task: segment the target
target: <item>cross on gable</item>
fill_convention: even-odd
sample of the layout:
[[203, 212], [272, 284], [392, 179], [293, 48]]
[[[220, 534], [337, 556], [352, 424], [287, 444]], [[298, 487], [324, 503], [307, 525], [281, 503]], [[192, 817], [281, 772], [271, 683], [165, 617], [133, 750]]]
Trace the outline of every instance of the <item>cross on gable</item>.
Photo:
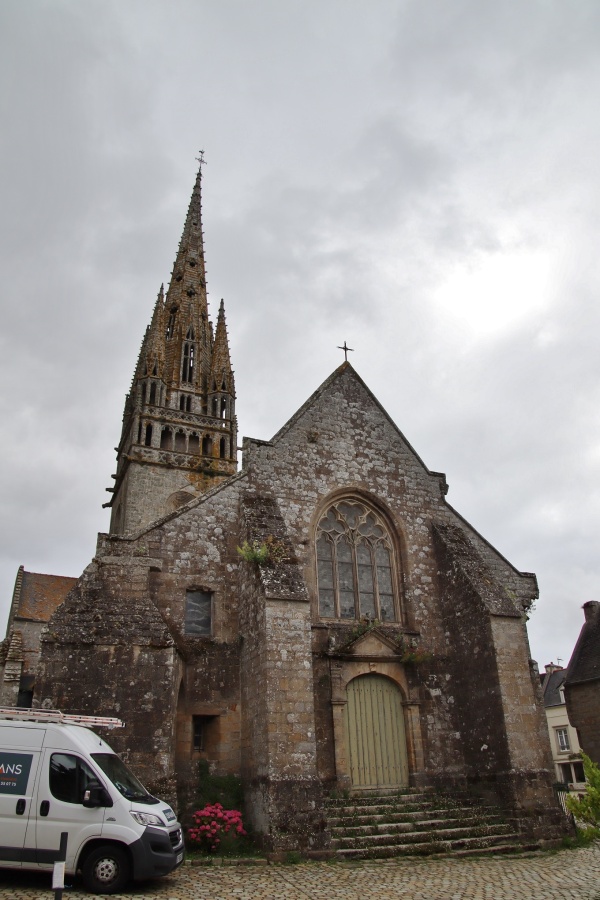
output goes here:
[[344, 350], [345, 358], [346, 363], [348, 360], [347, 353], [350, 352], [354, 352], [353, 348], [349, 348], [346, 343], [346, 341], [345, 340], [343, 346], [338, 345], [338, 349]]

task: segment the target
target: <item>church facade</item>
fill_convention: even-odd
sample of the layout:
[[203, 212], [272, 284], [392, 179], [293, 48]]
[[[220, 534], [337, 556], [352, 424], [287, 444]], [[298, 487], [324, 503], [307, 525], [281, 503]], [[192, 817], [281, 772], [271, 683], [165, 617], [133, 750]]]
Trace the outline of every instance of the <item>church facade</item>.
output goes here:
[[244, 439], [241, 471], [237, 471], [235, 389], [222, 302], [214, 332], [208, 314], [201, 218], [201, 177], [198, 173], [168, 292], [160, 290], [126, 402], [111, 500], [111, 532], [99, 535], [96, 555], [41, 631], [32, 702], [65, 711], [120, 716], [127, 727], [109, 739], [152, 791], [179, 798], [180, 812], [191, 802], [201, 759], [216, 773], [241, 776], [250, 823], [267, 848], [318, 851], [329, 846], [323, 803], [331, 792], [381, 792], [416, 787], [467, 789], [507, 810], [525, 834], [550, 837], [558, 832], [550, 749], [536, 669], [530, 658], [525, 618], [538, 590], [535, 575], [519, 572], [447, 503], [445, 475], [429, 470], [349, 363], [342, 363], [271, 440]]

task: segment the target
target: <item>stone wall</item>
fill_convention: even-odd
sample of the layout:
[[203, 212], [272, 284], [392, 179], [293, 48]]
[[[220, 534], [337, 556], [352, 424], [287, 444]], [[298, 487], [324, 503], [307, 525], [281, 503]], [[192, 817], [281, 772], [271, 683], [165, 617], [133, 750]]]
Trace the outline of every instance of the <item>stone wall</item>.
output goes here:
[[73, 713], [118, 717], [125, 721], [125, 729], [112, 732], [107, 739], [116, 751], [122, 754], [149, 789], [168, 799], [174, 799], [173, 747], [175, 722], [174, 713], [176, 692], [180, 677], [180, 665], [173, 639], [149, 597], [148, 584], [149, 560], [134, 556], [116, 555], [97, 558], [88, 568], [62, 605], [52, 617], [42, 636], [42, 653], [34, 700], [40, 705]]
[[111, 534], [135, 534], [190, 500], [213, 488], [230, 474], [231, 463], [220, 459], [209, 460], [188, 456], [180, 458], [180, 466], [168, 465], [169, 454], [137, 448], [140, 456], [166, 457], [162, 463], [149, 461], [141, 463], [133, 459], [127, 463], [119, 493], [114, 504], [111, 522]]
[[249, 561], [240, 566], [240, 626], [242, 639], [243, 773], [247, 797], [247, 808], [265, 846], [271, 849], [317, 851], [327, 843], [322, 808], [322, 786], [317, 773], [310, 610], [306, 593], [278, 506], [271, 497], [248, 496], [245, 502], [245, 535], [249, 541], [261, 543], [268, 537], [276, 541], [282, 557], [261, 567]]

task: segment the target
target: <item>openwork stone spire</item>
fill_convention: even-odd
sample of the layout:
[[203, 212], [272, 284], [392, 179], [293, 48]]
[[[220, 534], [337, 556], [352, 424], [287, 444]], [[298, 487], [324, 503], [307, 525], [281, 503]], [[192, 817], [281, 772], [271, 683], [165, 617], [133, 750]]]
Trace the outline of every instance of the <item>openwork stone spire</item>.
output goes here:
[[229, 352], [223, 300], [220, 306], [215, 337], [209, 317], [202, 223], [202, 162], [196, 178], [167, 293], [161, 287], [150, 323], [143, 340], [130, 392], [126, 399], [114, 487], [107, 489], [112, 496], [111, 533], [132, 533], [191, 500], [237, 470], [237, 424], [235, 414], [235, 390]]
[[228, 395], [234, 400], [235, 392], [233, 372], [231, 365], [224, 306], [225, 301], [221, 300], [217, 322], [211, 366], [211, 389]]

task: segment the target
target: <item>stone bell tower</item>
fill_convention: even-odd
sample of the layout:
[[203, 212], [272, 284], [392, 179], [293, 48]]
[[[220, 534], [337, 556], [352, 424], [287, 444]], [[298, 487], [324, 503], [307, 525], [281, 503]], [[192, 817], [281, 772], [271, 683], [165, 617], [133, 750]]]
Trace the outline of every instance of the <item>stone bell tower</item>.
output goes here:
[[235, 384], [231, 366], [223, 300], [220, 305], [215, 332], [209, 319], [201, 213], [201, 195], [202, 167], [200, 163], [167, 294], [161, 286], [150, 323], [143, 340], [130, 391], [125, 400], [122, 433], [117, 452], [117, 469], [114, 487], [106, 489], [113, 495], [107, 505], [112, 509], [110, 534], [134, 533], [213, 487], [237, 471], [237, 423], [235, 415]]

